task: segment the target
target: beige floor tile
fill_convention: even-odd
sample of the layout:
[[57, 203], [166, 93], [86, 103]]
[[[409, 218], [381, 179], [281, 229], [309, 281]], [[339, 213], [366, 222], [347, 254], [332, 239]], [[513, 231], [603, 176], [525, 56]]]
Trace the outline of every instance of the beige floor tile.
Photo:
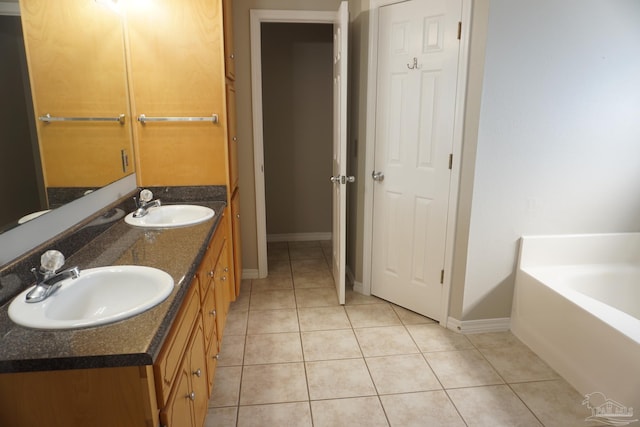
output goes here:
[[389, 304], [368, 304], [366, 305], [359, 305], [345, 306], [348, 315], [352, 325], [355, 328], [359, 328], [381, 326], [387, 326], [400, 325], [401, 323], [398, 317]]
[[226, 337], [230, 335], [246, 335], [248, 315], [248, 311], [230, 310], [227, 316], [224, 332], [224, 336]]
[[289, 248], [289, 254], [291, 261], [295, 260], [312, 259], [316, 258], [319, 259], [324, 259], [324, 254], [322, 248], [319, 246], [315, 247], [299, 247]]
[[387, 302], [381, 299], [374, 296], [366, 295], [354, 291], [353, 289], [347, 288], [345, 294], [345, 305], [354, 305], [377, 304], [388, 304]]
[[331, 272], [329, 266], [324, 258], [314, 258], [316, 259], [296, 260], [291, 261], [291, 269], [294, 275], [297, 274], [315, 272], [321, 271], [324, 272]]
[[242, 376], [242, 384], [240, 396], [240, 405], [246, 405], [305, 401], [309, 399], [305, 374], [304, 363], [287, 363], [285, 364], [276, 364], [244, 366]]
[[585, 397], [579, 393], [569, 384], [564, 379], [557, 380], [512, 384], [511, 387], [515, 392], [546, 427], [582, 426], [586, 427], [600, 425], [597, 423], [584, 421], [592, 413], [581, 403]]
[[268, 263], [268, 276], [291, 276], [291, 264], [289, 259], [280, 259], [270, 260]]
[[331, 307], [320, 307], [298, 308], [298, 314], [300, 329], [302, 331], [329, 330], [351, 328], [351, 325], [344, 309], [342, 306], [335, 306]]
[[482, 333], [465, 335], [477, 349], [496, 348], [517, 345], [523, 345], [509, 330], [504, 332]]
[[231, 407], [211, 408], [208, 412], [205, 421], [204, 427], [227, 427], [236, 425], [236, 421], [238, 409], [235, 405]]
[[293, 281], [290, 274], [288, 275], [273, 275], [269, 274], [269, 276], [263, 279], [254, 279], [252, 282], [252, 294], [254, 295], [257, 293], [268, 291], [293, 289]]
[[299, 333], [279, 333], [273, 334], [247, 335], [244, 360], [245, 366], [250, 365], [275, 363], [299, 362], [303, 361], [302, 350]]
[[307, 377], [309, 385], [309, 393], [312, 400], [352, 397], [369, 396], [375, 395], [376, 392], [367, 368], [363, 359], [347, 359], [343, 360], [334, 360], [326, 361], [306, 362]]
[[421, 354], [416, 354], [412, 355], [403, 355], [367, 358], [365, 360], [377, 390], [378, 394], [383, 394], [406, 393], [442, 389], [442, 387], [431, 369]]
[[297, 309], [282, 309], [280, 310], [256, 310], [249, 312], [247, 334], [261, 334], [268, 333], [291, 332], [297, 332], [299, 329]]
[[295, 299], [293, 290], [272, 290], [274, 291], [262, 292], [252, 292], [250, 307], [250, 311], [257, 310], [291, 309], [295, 307]]
[[249, 289], [246, 293], [242, 289], [240, 294], [235, 301], [230, 304], [230, 311], [249, 311], [250, 298], [251, 296], [250, 291], [250, 287], [246, 287]]
[[442, 351], [468, 349], [474, 348], [470, 341], [463, 335], [449, 330], [437, 324], [428, 324], [426, 325], [406, 325], [407, 329], [422, 352]]
[[267, 244], [267, 248], [268, 250], [275, 249], [288, 249], [288, 242], [284, 241], [268, 241]]
[[245, 335], [225, 335], [221, 349], [219, 358], [217, 362], [217, 367], [228, 366], [242, 366], [244, 357]]
[[207, 406], [211, 407], [238, 406], [238, 401], [242, 372], [242, 367], [218, 367], [215, 372], [215, 381], [212, 393]]
[[499, 384], [503, 384], [504, 382], [491, 366], [476, 349], [470, 350], [424, 353], [424, 356], [445, 389], [453, 388]]
[[373, 397], [365, 397], [344, 399], [312, 401], [311, 404], [313, 415], [314, 427], [334, 427], [343, 426], [356, 427], [360, 426], [365, 427], [385, 427], [389, 425], [387, 422], [382, 406], [378, 398]]
[[465, 424], [444, 391], [430, 391], [421, 393], [399, 394], [380, 396], [385, 411], [392, 427], [465, 427]]
[[481, 352], [503, 378], [507, 383], [553, 379], [559, 378], [558, 374], [545, 363], [534, 353], [524, 345], [512, 345], [512, 346], [496, 348], [484, 348], [480, 350]]
[[296, 402], [294, 403], [287, 403], [247, 406], [242, 406], [239, 408], [238, 421], [237, 427], [256, 427], [273, 426], [302, 427], [312, 427], [310, 406], [308, 402]]
[[304, 288], [302, 289], [296, 289], [295, 293], [297, 305], [298, 308], [305, 307], [339, 306], [335, 288]]
[[385, 326], [383, 327], [359, 328], [354, 330], [363, 353], [365, 357], [392, 355], [404, 354], [419, 353], [419, 350], [406, 330], [404, 326]]
[[406, 325], [425, 324], [432, 324], [436, 322], [428, 317], [423, 316], [419, 314], [396, 305], [392, 304], [392, 307], [400, 319], [402, 323]]
[[268, 262], [278, 260], [289, 260], [289, 252], [288, 248], [275, 248], [269, 249], [268, 247], [267, 254], [267, 258]]
[[293, 281], [295, 289], [306, 288], [334, 288], [335, 284], [331, 272], [328, 270], [311, 271], [307, 272], [293, 272]]
[[301, 332], [302, 343], [305, 361], [311, 361], [336, 359], [361, 358], [362, 354], [354, 333], [352, 329], [347, 329], [343, 330]]
[[539, 422], [516, 395], [505, 385], [465, 388], [448, 390], [447, 393], [469, 427], [518, 427], [542, 426]]
[[321, 247], [321, 241], [317, 240], [306, 240], [302, 241], [292, 241], [288, 242], [288, 247], [293, 249], [300, 248], [317, 248]]
[[246, 293], [250, 293], [251, 291], [251, 284], [252, 280], [250, 279], [243, 279], [241, 280], [240, 295], [242, 295]]

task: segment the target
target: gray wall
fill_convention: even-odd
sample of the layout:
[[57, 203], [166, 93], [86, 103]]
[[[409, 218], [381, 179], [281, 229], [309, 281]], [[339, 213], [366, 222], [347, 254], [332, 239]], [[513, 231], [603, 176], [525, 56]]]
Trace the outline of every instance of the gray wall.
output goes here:
[[330, 175], [332, 171], [332, 73], [333, 25], [318, 24], [267, 23], [262, 25], [263, 120], [264, 153], [265, 161], [265, 188], [267, 227], [267, 235], [281, 234], [330, 233], [332, 206]]

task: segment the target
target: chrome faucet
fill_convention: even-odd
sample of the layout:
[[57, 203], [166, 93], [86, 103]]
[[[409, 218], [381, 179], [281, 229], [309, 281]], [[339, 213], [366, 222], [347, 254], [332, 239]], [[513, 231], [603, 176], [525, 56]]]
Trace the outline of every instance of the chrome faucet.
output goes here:
[[148, 213], [148, 209], [152, 207], [157, 207], [161, 206], [161, 202], [159, 199], [153, 200], [153, 194], [149, 189], [145, 189], [140, 192], [139, 198], [134, 197], [137, 209], [134, 211], [133, 216], [135, 218], [139, 218], [144, 216]]
[[81, 273], [77, 266], [60, 272], [56, 272], [64, 265], [65, 260], [64, 256], [61, 252], [54, 250], [48, 250], [41, 257], [41, 266], [39, 269], [33, 268], [31, 270], [36, 279], [36, 285], [25, 297], [27, 303], [35, 303], [43, 301], [50, 296], [61, 286], [61, 282], [68, 278], [77, 279]]

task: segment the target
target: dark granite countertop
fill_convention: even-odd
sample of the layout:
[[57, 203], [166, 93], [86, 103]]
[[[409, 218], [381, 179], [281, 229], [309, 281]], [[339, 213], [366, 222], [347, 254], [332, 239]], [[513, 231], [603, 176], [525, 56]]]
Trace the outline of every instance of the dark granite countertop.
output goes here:
[[216, 215], [210, 220], [194, 226], [169, 229], [144, 229], [131, 227], [121, 219], [70, 257], [64, 266], [77, 266], [81, 269], [112, 265], [137, 265], [155, 267], [165, 271], [173, 277], [175, 284], [174, 290], [166, 300], [152, 309], [130, 318], [115, 323], [92, 328], [68, 330], [34, 330], [15, 324], [8, 316], [9, 302], [0, 307], [0, 373], [145, 365], [153, 364], [188, 290], [197, 267], [205, 252], [207, 244], [216, 228], [225, 202], [196, 202], [215, 209]]

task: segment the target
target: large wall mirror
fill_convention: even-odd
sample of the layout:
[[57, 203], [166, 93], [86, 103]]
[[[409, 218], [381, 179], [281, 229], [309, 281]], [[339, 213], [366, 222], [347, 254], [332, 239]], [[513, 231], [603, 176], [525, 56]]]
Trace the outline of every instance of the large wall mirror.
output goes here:
[[20, 5], [22, 16], [18, 16], [18, 4], [16, 0], [0, 8], [0, 81], [2, 96], [0, 100], [0, 221], [0, 232], [10, 229], [29, 219], [29, 215], [56, 208], [134, 173], [133, 149], [122, 18], [110, 8], [92, 0], [23, 0]]

